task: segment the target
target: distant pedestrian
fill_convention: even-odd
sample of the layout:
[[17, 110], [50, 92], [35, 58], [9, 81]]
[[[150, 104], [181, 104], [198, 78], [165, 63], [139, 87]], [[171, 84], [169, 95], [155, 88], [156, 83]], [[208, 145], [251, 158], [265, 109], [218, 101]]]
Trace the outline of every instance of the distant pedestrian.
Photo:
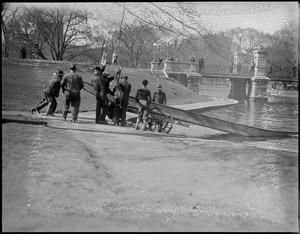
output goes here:
[[266, 76], [270, 76], [274, 74], [273, 73], [272, 69], [273, 71], [272, 66], [270, 66], [269, 69], [268, 74], [267, 72]]
[[151, 100], [151, 93], [149, 89], [147, 89], [148, 81], [149, 80], [143, 80], [142, 85], [143, 85], [141, 89], [138, 89], [135, 96], [135, 100], [136, 100], [139, 106], [138, 109], [138, 115], [135, 128], [137, 131], [140, 127], [139, 126], [140, 121], [141, 122], [143, 123], [143, 127], [142, 130], [145, 131], [146, 131], [149, 119], [149, 111]]
[[204, 59], [202, 58], [201, 57], [198, 61], [198, 69], [199, 71], [197, 72], [201, 73], [204, 69], [205, 68]]
[[229, 73], [233, 73], [234, 66], [233, 61], [230, 61], [229, 64], [228, 71]]
[[[166, 105], [167, 101], [166, 95], [162, 90], [162, 85], [159, 83], [157, 86], [157, 90], [158, 91], [154, 92], [152, 100], [153, 102], [161, 104]], [[162, 123], [159, 123], [158, 126], [158, 132], [162, 132]]]
[[191, 62], [195, 62], [195, 58], [193, 56], [191, 59]]
[[158, 68], [160, 66], [163, 60], [162, 56], [161, 58], [160, 56], [158, 62]]
[[59, 97], [60, 85], [64, 73], [62, 70], [58, 70], [54, 73], [52, 77], [48, 83], [44, 88], [44, 96], [43, 100], [34, 107], [33, 107], [29, 110], [33, 113], [36, 110], [39, 114], [42, 109], [48, 105], [48, 107], [46, 113], [47, 116], [54, 116], [55, 111], [57, 106], [57, 103], [56, 98]]
[[25, 46], [22, 46], [20, 49], [20, 58], [22, 59], [26, 59], [26, 56], [27, 52]]
[[117, 65], [117, 64], [118, 55], [115, 49], [114, 52], [112, 56], [112, 63], [113, 65]]
[[242, 67], [241, 63], [239, 63], [235, 66], [237, 67], [237, 73], [240, 74], [242, 69]]
[[80, 92], [84, 85], [82, 78], [77, 72], [76, 74], [76, 69], [77, 69], [75, 64], [71, 64], [73, 65], [70, 65], [70, 73], [65, 74], [63, 77], [61, 84], [62, 90], [65, 95], [64, 107], [63, 116], [63, 120], [67, 120], [66, 119], [70, 105], [71, 105], [72, 109], [72, 118], [71, 122], [73, 122], [77, 121], [80, 106], [81, 98]]

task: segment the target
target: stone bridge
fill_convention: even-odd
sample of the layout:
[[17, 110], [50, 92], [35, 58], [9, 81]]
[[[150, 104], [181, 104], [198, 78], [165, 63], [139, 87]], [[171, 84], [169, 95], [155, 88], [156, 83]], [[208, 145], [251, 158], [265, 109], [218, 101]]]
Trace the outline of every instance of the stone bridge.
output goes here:
[[[249, 69], [245, 68], [244, 59], [244, 54], [240, 52], [235, 53], [234, 61], [235, 67], [232, 73], [208, 73], [204, 72], [198, 73], [197, 68], [198, 64], [194, 62], [182, 62], [164, 61], [162, 71], [160, 68], [158, 62], [151, 62], [151, 71], [153, 75], [157, 75], [161, 77], [173, 78], [195, 92], [199, 94], [202, 78], [220, 78], [230, 80], [230, 85], [228, 94], [228, 98], [240, 100], [242, 99], [259, 100], [267, 100], [268, 96], [267, 91], [267, 87], [268, 83], [271, 79], [265, 75], [266, 67], [266, 51], [259, 49], [254, 52], [254, 58], [255, 64], [254, 73], [251, 75], [238, 73], [237, 67], [241, 67], [244, 71]], [[274, 77], [274, 81], [299, 81], [295, 78], [291, 79], [281, 77]]]

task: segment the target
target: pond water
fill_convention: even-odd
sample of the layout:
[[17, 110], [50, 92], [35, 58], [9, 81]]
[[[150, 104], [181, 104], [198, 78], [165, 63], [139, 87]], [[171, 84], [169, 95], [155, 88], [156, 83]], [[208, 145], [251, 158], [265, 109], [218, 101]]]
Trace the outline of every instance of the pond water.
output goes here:
[[267, 102], [261, 101], [240, 101], [239, 104], [205, 112], [203, 114], [213, 117], [222, 119], [227, 121], [246, 125], [265, 129], [269, 130], [298, 132], [298, 99], [294, 98], [288, 98], [276, 96], [270, 96]]

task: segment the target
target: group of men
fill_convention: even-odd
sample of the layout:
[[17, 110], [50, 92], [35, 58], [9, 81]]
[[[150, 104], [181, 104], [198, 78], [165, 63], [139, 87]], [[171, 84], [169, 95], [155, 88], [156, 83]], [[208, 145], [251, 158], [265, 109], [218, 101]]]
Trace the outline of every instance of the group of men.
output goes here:
[[[109, 124], [105, 119], [108, 112], [109, 102], [107, 95], [109, 94], [115, 97], [114, 108], [114, 124], [119, 125], [126, 126], [126, 113], [128, 106], [131, 89], [131, 85], [128, 81], [128, 76], [124, 76], [120, 77], [121, 71], [121, 67], [119, 67], [114, 75], [111, 75], [105, 72], [105, 63], [93, 68], [94, 75], [91, 82], [96, 100], [96, 109], [95, 124]], [[47, 116], [54, 116], [57, 105], [56, 99], [59, 95], [60, 87], [65, 96], [64, 103], [64, 108], [62, 116], [65, 122], [71, 104], [72, 108], [71, 112], [72, 116], [71, 122], [77, 122], [81, 98], [80, 92], [84, 87], [84, 83], [82, 78], [76, 71], [77, 69], [75, 64], [70, 65], [70, 66], [70, 72], [66, 74], [61, 70], [57, 70], [46, 86], [44, 88], [44, 96], [42, 101], [32, 108], [30, 110], [33, 114], [36, 110], [39, 114], [42, 109], [48, 105], [46, 113]], [[158, 84], [156, 93], [155, 91], [152, 100], [150, 89], [147, 89], [148, 81], [143, 79], [142, 88], [138, 89], [136, 93], [135, 98], [138, 104], [138, 114], [135, 129], [139, 130], [139, 123], [143, 124], [143, 130], [146, 130], [149, 119], [149, 107], [151, 102], [155, 102], [166, 105], [167, 100], [166, 95], [162, 90], [161, 84]], [[112, 80], [116, 80], [116, 85], [112, 91], [109, 87]]]
[[[92, 84], [94, 91], [96, 99], [96, 112], [95, 123], [100, 124], [108, 124], [105, 118], [108, 112], [109, 105], [109, 101], [107, 95], [111, 94], [113, 97], [119, 88], [122, 93], [122, 97], [115, 97], [115, 124], [118, 125], [121, 121], [121, 125], [124, 126], [126, 125], [126, 113], [129, 101], [129, 97], [131, 90], [131, 84], [128, 83], [128, 76], [122, 76], [120, 79], [121, 68], [119, 67], [115, 75], [109, 75], [108, 73], [104, 72], [105, 66], [97, 66], [93, 68], [94, 73], [94, 77], [92, 79]], [[112, 92], [109, 87], [111, 81], [116, 80], [116, 86]]]
[[75, 64], [71, 64], [70, 67], [70, 72], [66, 74], [60, 69], [55, 72], [52, 77], [48, 83], [44, 88], [44, 96], [41, 102], [40, 102], [29, 110], [32, 112], [32, 115], [36, 110], [39, 114], [41, 110], [48, 105], [46, 113], [47, 116], [54, 116], [55, 111], [57, 106], [56, 98], [60, 96], [58, 95], [61, 87], [63, 94], [65, 94], [64, 107], [63, 113], [62, 115], [65, 121], [71, 104], [72, 108], [72, 117], [71, 122], [77, 122], [79, 110], [81, 99], [80, 91], [84, 88], [84, 83], [82, 77], [76, 72], [77, 68]]
[[[138, 107], [138, 115], [135, 127], [136, 130], [140, 129], [139, 124], [142, 123], [142, 129], [143, 131], [147, 130], [148, 125], [149, 121], [150, 103], [153, 102], [161, 104], [166, 105], [167, 101], [166, 95], [162, 90], [162, 85], [159, 83], [157, 86], [157, 90], [158, 91], [154, 92], [152, 99], [151, 97], [151, 93], [149, 89], [147, 88], [148, 82], [147, 80], [143, 80], [142, 84], [142, 88], [138, 89], [135, 96], [135, 99], [139, 106]], [[158, 126], [158, 132], [162, 131], [161, 127], [162, 127], [160, 123]]]

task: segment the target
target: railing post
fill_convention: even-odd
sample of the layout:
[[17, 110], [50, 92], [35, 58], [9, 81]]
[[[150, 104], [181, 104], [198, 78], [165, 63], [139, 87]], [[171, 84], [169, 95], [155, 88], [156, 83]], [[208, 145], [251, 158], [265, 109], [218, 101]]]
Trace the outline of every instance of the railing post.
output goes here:
[[168, 74], [173, 72], [173, 70], [172, 63], [174, 62], [167, 60], [165, 60], [164, 63], [163, 74], [164, 72], [165, 77], [169, 78], [169, 75]]
[[[229, 84], [229, 88], [228, 97], [229, 98], [240, 100], [243, 99], [247, 99], [246, 90], [246, 80], [240, 79], [228, 79], [230, 80]], [[246, 54], [240, 51], [239, 51], [235, 53], [234, 58], [234, 62], [235, 68], [234, 66], [233, 73], [236, 74], [241, 74], [245, 73], [245, 68], [244, 61]]]
[[159, 70], [158, 64], [160, 63], [152, 61], [151, 64], [151, 65], [150, 69], [153, 75], [155, 76], [155, 71], [158, 72], [159, 72], [158, 68]]
[[242, 52], [243, 51], [239, 51], [234, 54], [234, 66], [233, 73], [244, 74], [246, 73], [246, 69], [245, 62], [246, 53]]

